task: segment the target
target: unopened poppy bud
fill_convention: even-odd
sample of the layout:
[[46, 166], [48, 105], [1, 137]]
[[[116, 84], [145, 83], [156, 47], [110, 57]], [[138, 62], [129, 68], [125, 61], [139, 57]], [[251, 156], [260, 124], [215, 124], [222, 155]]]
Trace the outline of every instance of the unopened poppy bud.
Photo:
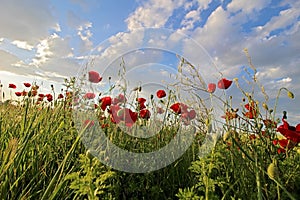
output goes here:
[[224, 133], [223, 138], [224, 143], [229, 137], [231, 132], [229, 131], [228, 131]]
[[238, 78], [234, 78], [233, 81], [238, 82]]
[[292, 99], [294, 98], [294, 94], [290, 91], [288, 91], [287, 94], [288, 97]]
[[265, 110], [268, 110], [268, 107], [266, 103], [263, 103], [262, 106]]
[[275, 162], [273, 160], [272, 164], [271, 162], [267, 169], [267, 173], [270, 179], [274, 180], [275, 179], [279, 176], [279, 171], [277, 166]]

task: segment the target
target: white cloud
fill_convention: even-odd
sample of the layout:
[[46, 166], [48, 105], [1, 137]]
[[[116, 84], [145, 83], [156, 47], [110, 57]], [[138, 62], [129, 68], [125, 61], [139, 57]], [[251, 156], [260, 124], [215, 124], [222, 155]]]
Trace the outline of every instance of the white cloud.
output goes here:
[[143, 6], [138, 7], [126, 20], [127, 26], [129, 30], [133, 30], [137, 28], [147, 27], [151, 27], [156, 28], [163, 27], [175, 9], [183, 5], [184, 4], [184, 0], [174, 0], [176, 1], [168, 0], [161, 1], [159, 0], [151, 0], [146, 2]]
[[51, 9], [47, 1], [41, 1], [29, 0], [25, 1], [7, 0], [2, 0], [0, 10], [0, 27], [2, 27], [0, 30], [0, 36], [6, 38], [13, 40], [27, 41], [26, 42], [31, 45], [34, 45], [40, 38], [47, 37], [49, 30], [55, 29], [57, 26], [53, 16], [52, 17]]
[[23, 49], [28, 50], [32, 50], [33, 48], [33, 46], [28, 44], [26, 41], [22, 41], [16, 40], [11, 42], [13, 43], [12, 44], [16, 45], [17, 47]]
[[254, 14], [254, 12], [256, 12], [267, 6], [270, 2], [271, 4], [271, 0], [250, 0], [252, 1], [244, 0], [233, 0], [227, 7], [230, 12], [234, 12], [241, 11], [245, 13], [246, 14]]

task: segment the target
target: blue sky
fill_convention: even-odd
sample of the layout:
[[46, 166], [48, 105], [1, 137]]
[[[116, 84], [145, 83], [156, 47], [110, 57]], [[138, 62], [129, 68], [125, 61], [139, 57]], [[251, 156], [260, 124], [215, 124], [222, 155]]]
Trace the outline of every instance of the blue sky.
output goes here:
[[[293, 121], [300, 121], [300, 78], [300, 56], [300, 2], [296, 0], [175, 0], [137, 0], [133, 1], [99, 0], [47, 0], [43, 1], [29, 0], [22, 1], [12, 0], [2, 0], [0, 10], [0, 79], [6, 91], [8, 83], [14, 83], [21, 87], [22, 82], [31, 82], [36, 81], [43, 85], [45, 92], [49, 91], [49, 84], [59, 85], [66, 77], [77, 75], [78, 71], [87, 55], [102, 42], [109, 40], [109, 45], [114, 45], [118, 48], [137, 47], [137, 36], [130, 33], [141, 28], [167, 28], [192, 39], [203, 47], [223, 75], [231, 79], [243, 76], [242, 67], [248, 65], [243, 49], [247, 48], [258, 71], [257, 76], [268, 92], [272, 101], [280, 87], [286, 87], [295, 93], [295, 100], [289, 100], [284, 93], [278, 109], [287, 110]], [[192, 49], [192, 47], [186, 46], [184, 51], [192, 58], [199, 57], [199, 51], [203, 56], [203, 50]], [[147, 61], [152, 62], [155, 58], [172, 65], [171, 61], [158, 55], [153, 52], [153, 58]], [[121, 41], [127, 41], [126, 47], [115, 45]], [[200, 60], [194, 59], [196, 65], [206, 65]], [[237, 91], [233, 89], [229, 91], [235, 95]], [[162, 42], [162, 46], [166, 45]]]

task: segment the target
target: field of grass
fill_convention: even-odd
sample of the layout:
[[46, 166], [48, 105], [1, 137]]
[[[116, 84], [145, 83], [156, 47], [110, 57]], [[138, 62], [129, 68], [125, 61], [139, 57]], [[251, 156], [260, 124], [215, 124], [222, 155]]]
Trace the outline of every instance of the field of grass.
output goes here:
[[[134, 199], [286, 199], [300, 199], [300, 125], [296, 126], [289, 125], [284, 113], [280, 122], [273, 118], [276, 108], [269, 108], [266, 102], [257, 102], [254, 98], [256, 94], [248, 94], [241, 92], [245, 96], [239, 111], [231, 107], [229, 102], [224, 107], [224, 134], [218, 140], [211, 153], [204, 157], [199, 157], [198, 152], [210, 123], [205, 113], [201, 113], [193, 142], [184, 154], [174, 162], [166, 167], [155, 171], [144, 173], [131, 173], [115, 170], [103, 164], [86, 149], [81, 140], [82, 133], [88, 129], [94, 128], [98, 122], [108, 138], [117, 145], [129, 151], [138, 152], [149, 152], [160, 148], [165, 145], [175, 137], [180, 123], [188, 124], [194, 119], [193, 110], [185, 111], [184, 105], [179, 105], [180, 113], [174, 102], [165, 100], [166, 108], [172, 116], [168, 116], [169, 120], [156, 136], [139, 140], [129, 136], [118, 127], [118, 120], [122, 121], [119, 107], [114, 117], [112, 103], [103, 108], [103, 99], [94, 108], [98, 121], [82, 122], [83, 126], [80, 130], [74, 117], [73, 102], [74, 89], [70, 86], [61, 95], [57, 94], [40, 95], [38, 87], [33, 84], [25, 87], [28, 93], [17, 94], [19, 101], [6, 101], [0, 105], [0, 199]], [[140, 114], [142, 103], [138, 102], [136, 111], [130, 114], [131, 120], [135, 114], [134, 126], [149, 126], [147, 115]], [[285, 88], [281, 88], [280, 92], [287, 92], [288, 96], [293, 98], [293, 94]], [[110, 108], [110, 116], [103, 116], [104, 110]], [[209, 91], [213, 96], [213, 86], [209, 85]], [[124, 120], [126, 128], [133, 125]], [[239, 87], [237, 79], [231, 83]], [[94, 99], [93, 95], [89, 94], [86, 99]], [[167, 98], [160, 94], [156, 94], [161, 98]], [[224, 78], [222, 87], [227, 83]], [[16, 91], [11, 84], [11, 91]]]

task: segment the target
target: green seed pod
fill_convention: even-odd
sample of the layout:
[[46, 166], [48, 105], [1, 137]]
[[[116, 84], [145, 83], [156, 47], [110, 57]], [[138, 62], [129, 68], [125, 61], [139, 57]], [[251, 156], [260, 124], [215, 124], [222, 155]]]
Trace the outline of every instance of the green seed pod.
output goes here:
[[273, 160], [272, 164], [271, 162], [267, 169], [267, 173], [269, 177], [269, 178], [273, 180], [278, 178], [279, 174], [279, 171], [277, 166], [275, 162]]
[[263, 103], [262, 106], [265, 110], [268, 110], [268, 105], [265, 103]]
[[287, 94], [288, 97], [292, 99], [294, 98], [294, 94], [290, 91], [288, 91]]

